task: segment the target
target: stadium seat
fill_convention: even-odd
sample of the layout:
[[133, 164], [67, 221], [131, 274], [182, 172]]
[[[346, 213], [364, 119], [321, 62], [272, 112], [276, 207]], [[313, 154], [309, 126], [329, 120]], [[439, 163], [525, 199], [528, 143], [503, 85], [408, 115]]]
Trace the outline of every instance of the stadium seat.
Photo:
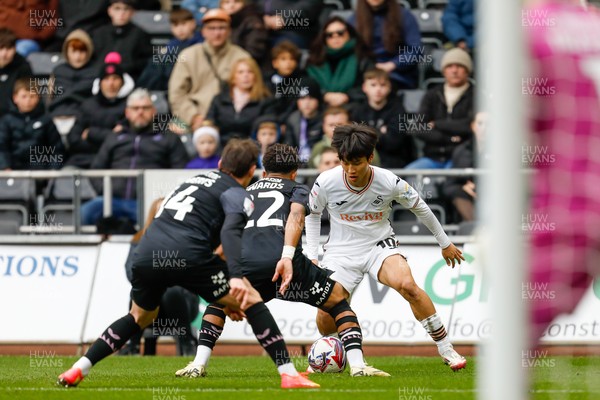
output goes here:
[[151, 99], [157, 111], [157, 114], [169, 114], [169, 106], [167, 98], [167, 93], [164, 91], [151, 91]]
[[431, 53], [433, 61], [432, 64], [433, 70], [439, 73], [441, 73], [441, 62], [443, 57], [447, 50], [443, 49], [433, 49]]
[[432, 235], [426, 226], [418, 222], [404, 221], [398, 222], [392, 222], [392, 226], [394, 233], [398, 236], [404, 236], [417, 235], [421, 236], [426, 235]]
[[463, 222], [459, 223], [458, 228], [456, 235], [467, 236], [473, 235], [474, 232], [477, 227], [477, 222], [473, 221], [466, 221], [468, 222]]
[[403, 103], [404, 109], [405, 107], [406, 112], [413, 114], [419, 112], [421, 102], [424, 95], [425, 91], [421, 89], [415, 89], [413, 90], [402, 90], [398, 91], [398, 96], [401, 96]]
[[347, 20], [353, 15], [354, 11], [355, 10], [332, 10], [330, 14], [330, 18], [331, 17], [337, 16], [345, 20]]
[[[70, 178], [59, 178], [51, 180], [45, 190], [45, 198], [50, 201], [67, 201], [72, 202], [75, 196], [75, 191], [73, 179], [69, 177]], [[82, 177], [79, 180], [80, 191], [82, 201], [89, 200], [95, 198], [97, 195], [88, 178]]]
[[438, 10], [424, 9], [413, 9], [411, 11], [417, 20], [420, 30], [423, 35], [438, 36], [443, 36], [443, 28], [441, 20], [442, 11]]
[[171, 34], [169, 18], [169, 12], [165, 11], [152, 11], [140, 10], [135, 12], [132, 18], [132, 23], [133, 23], [150, 35], [155, 36], [170, 36]]
[[169, 17], [169, 11], [152, 11], [140, 10], [135, 12], [132, 18], [132, 22], [151, 36], [151, 44], [155, 46], [166, 45], [171, 37]]
[[49, 76], [57, 65], [64, 63], [65, 61], [61, 53], [34, 52], [27, 56], [27, 60], [31, 67], [33, 75], [38, 76]]
[[345, 9], [344, 5], [341, 0], [324, 0], [323, 4], [325, 5], [323, 6], [330, 8], [334, 8], [338, 10], [343, 10]]
[[20, 224], [15, 221], [5, 220], [0, 220], [0, 235], [14, 235], [19, 234], [19, 226]]
[[0, 181], [0, 220], [5, 221], [13, 221], [21, 225], [27, 225], [29, 212], [28, 209], [31, 204], [34, 197], [34, 183], [29, 179], [24, 179], [2, 178]]

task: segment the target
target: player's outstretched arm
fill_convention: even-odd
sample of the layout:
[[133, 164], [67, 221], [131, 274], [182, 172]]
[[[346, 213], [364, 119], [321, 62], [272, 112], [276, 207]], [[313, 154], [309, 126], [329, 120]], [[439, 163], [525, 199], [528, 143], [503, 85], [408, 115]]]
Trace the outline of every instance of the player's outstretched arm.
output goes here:
[[281, 275], [282, 281], [279, 291], [283, 296], [293, 276], [293, 267], [292, 260], [294, 256], [297, 245], [301, 237], [304, 226], [304, 222], [306, 210], [305, 206], [298, 203], [291, 203], [290, 208], [290, 213], [286, 222], [284, 244], [281, 260], [278, 263], [272, 281], [274, 282], [278, 280]]

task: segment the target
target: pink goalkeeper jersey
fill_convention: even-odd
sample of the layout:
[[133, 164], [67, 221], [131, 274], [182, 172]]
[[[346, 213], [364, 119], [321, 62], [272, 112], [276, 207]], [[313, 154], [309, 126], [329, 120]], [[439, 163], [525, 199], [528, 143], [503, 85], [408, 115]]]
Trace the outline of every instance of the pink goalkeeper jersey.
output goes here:
[[560, 313], [572, 311], [590, 284], [593, 275], [600, 271], [600, 40], [600, 13], [591, 7], [588, 11], [567, 2], [552, 1], [523, 12], [523, 23], [528, 38], [532, 64], [532, 76], [523, 80], [523, 92], [533, 99], [532, 119], [533, 145], [523, 147], [523, 164], [536, 169], [536, 174], [531, 178], [532, 202], [529, 214], [523, 217], [523, 229], [531, 233], [530, 272], [530, 284], [524, 287], [524, 292], [532, 301], [533, 336], [539, 337], [544, 328]]

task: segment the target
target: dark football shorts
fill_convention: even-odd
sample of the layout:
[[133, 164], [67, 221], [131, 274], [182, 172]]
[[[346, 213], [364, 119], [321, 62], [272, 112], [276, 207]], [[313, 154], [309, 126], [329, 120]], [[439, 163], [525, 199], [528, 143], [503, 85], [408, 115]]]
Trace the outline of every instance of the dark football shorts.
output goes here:
[[136, 304], [146, 310], [153, 310], [159, 306], [162, 297], [168, 287], [175, 286], [181, 286], [198, 295], [208, 302], [214, 302], [229, 292], [229, 277], [226, 262], [214, 255], [203, 264], [185, 265], [183, 263], [158, 261], [135, 264], [132, 269], [132, 284], [131, 297]]
[[244, 275], [251, 283], [254, 288], [259, 292], [265, 303], [275, 298], [288, 301], [297, 302], [302, 302], [317, 307], [321, 307], [327, 300], [332, 293], [335, 282], [328, 277], [332, 272], [314, 265], [308, 258], [301, 254], [296, 254], [293, 260], [293, 277], [284, 295], [279, 294], [281, 282], [281, 278], [276, 282], [272, 282], [272, 278], [274, 274], [276, 265], [279, 260], [265, 263], [258, 263], [244, 262]]

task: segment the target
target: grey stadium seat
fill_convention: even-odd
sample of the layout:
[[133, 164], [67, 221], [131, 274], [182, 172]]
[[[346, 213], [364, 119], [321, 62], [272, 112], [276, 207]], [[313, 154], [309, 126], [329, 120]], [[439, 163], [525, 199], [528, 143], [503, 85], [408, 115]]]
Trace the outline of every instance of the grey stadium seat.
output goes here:
[[430, 231], [428, 230], [426, 226], [420, 223], [416, 222], [404, 221], [398, 222], [392, 222], [392, 226], [394, 233], [398, 236], [404, 236], [417, 235], [422, 236], [427, 235], [431, 235]]
[[353, 15], [354, 11], [355, 10], [332, 10], [329, 16], [332, 17], [337, 16], [345, 20], [346, 21]]
[[443, 35], [443, 28], [441, 20], [442, 11], [438, 10], [424, 9], [413, 9], [411, 11], [417, 20], [420, 30], [423, 35]]
[[61, 53], [34, 52], [27, 56], [27, 60], [31, 66], [32, 72], [35, 76], [46, 76], [50, 75], [56, 66], [65, 62], [64, 58], [63, 58]]
[[167, 93], [163, 91], [151, 91], [151, 99], [155, 107], [158, 114], [169, 114], [169, 106], [167, 98]]
[[400, 90], [397, 94], [402, 96], [403, 105], [406, 111], [413, 114], [419, 112], [421, 102], [424, 95], [425, 95], [425, 91], [421, 89], [415, 89], [413, 90]]
[[165, 11], [152, 11], [140, 10], [135, 12], [132, 18], [132, 23], [133, 23], [150, 35], [165, 36], [170, 36], [171, 34], [169, 18], [169, 12]]

